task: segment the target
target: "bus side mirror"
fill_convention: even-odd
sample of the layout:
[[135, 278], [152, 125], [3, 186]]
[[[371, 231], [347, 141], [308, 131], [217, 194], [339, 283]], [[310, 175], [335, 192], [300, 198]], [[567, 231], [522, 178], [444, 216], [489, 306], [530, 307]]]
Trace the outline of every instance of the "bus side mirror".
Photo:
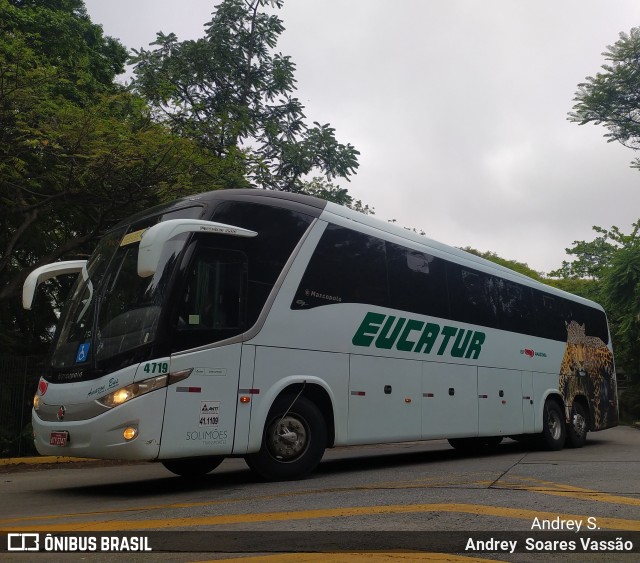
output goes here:
[[183, 233], [205, 233], [244, 237], [257, 237], [257, 232], [230, 225], [203, 220], [187, 219], [173, 219], [156, 224], [143, 232], [140, 242], [137, 266], [137, 272], [140, 277], [150, 277], [156, 272], [165, 243], [171, 239]]
[[22, 302], [24, 309], [29, 310], [31, 309], [36, 289], [39, 284], [46, 280], [60, 275], [80, 272], [86, 267], [87, 260], [76, 260], [74, 261], [65, 261], [45, 265], [35, 269], [28, 275], [23, 285]]

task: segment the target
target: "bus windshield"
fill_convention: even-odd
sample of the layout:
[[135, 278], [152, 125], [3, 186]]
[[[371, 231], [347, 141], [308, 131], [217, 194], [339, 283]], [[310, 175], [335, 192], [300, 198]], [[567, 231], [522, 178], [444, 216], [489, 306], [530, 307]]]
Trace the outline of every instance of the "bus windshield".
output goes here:
[[190, 207], [139, 221], [115, 230], [104, 237], [88, 261], [86, 275], [79, 275], [67, 303], [53, 347], [52, 364], [53, 368], [78, 367], [104, 360], [142, 345], [150, 343], [154, 340], [162, 304], [173, 267], [188, 235], [178, 236], [166, 244], [156, 273], [152, 277], [142, 278], [137, 275], [137, 258], [140, 238], [145, 229], [162, 220], [178, 218], [198, 218], [203, 210], [199, 207]]

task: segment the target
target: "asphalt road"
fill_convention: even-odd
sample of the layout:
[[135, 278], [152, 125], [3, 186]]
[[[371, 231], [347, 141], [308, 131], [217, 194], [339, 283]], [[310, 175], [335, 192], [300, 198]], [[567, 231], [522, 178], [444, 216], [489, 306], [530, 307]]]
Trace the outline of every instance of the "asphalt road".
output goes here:
[[[579, 537], [631, 539], [640, 548], [640, 430], [622, 426], [591, 435], [583, 449], [551, 452], [533, 450], [508, 440], [493, 455], [479, 456], [458, 453], [442, 441], [329, 449], [319, 469], [306, 481], [266, 483], [255, 477], [240, 459], [229, 459], [204, 479], [188, 480], [173, 476], [159, 464], [107, 464], [75, 463], [56, 466], [19, 466], [0, 470], [0, 530], [11, 533], [38, 533], [42, 542], [48, 533], [86, 534], [121, 533], [150, 538], [152, 549], [187, 550], [182, 553], [128, 553], [126, 561], [205, 561], [223, 558], [242, 559], [246, 563], [267, 563], [297, 561], [464, 561], [631, 561], [640, 561], [640, 549], [631, 555], [618, 552], [580, 553]], [[26, 554], [14, 552], [0, 555], [4, 561], [122, 561], [122, 555], [94, 553], [82, 554]], [[554, 545], [548, 553], [518, 552], [529, 538], [575, 540], [579, 549]], [[480, 552], [476, 542], [490, 540], [517, 541], [519, 550], [510, 555], [504, 549]], [[543, 536], [541, 528], [564, 526], [565, 533]], [[319, 549], [335, 551], [346, 546], [354, 552], [345, 554], [313, 553]], [[461, 545], [457, 555], [442, 555], [454, 545]], [[296, 549], [296, 553], [274, 554], [279, 550]], [[421, 547], [435, 553], [415, 552]]]

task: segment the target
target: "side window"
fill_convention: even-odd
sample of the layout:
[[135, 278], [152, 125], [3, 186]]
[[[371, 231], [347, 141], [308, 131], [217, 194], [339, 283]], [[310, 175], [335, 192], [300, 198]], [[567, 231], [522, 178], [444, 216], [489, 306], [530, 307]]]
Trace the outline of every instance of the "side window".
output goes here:
[[293, 210], [250, 203], [229, 201], [221, 203], [213, 213], [212, 220], [245, 228], [256, 231], [258, 235], [252, 238], [228, 237], [223, 241], [226, 248], [242, 251], [248, 259], [247, 281], [248, 285], [247, 302], [247, 329], [256, 322], [284, 266], [301, 238], [314, 218]]
[[392, 308], [429, 316], [445, 318], [449, 317], [449, 311], [447, 291], [446, 262], [431, 255], [398, 245], [387, 242], [386, 246], [389, 276], [390, 298], [390, 304]]
[[360, 303], [383, 306], [388, 305], [388, 289], [385, 250], [385, 241], [335, 225], [328, 225], [312, 257], [293, 300], [292, 309], [306, 309], [338, 303]]
[[587, 334], [598, 337], [607, 345], [609, 342], [609, 333], [606, 316], [603, 312], [595, 309], [589, 309], [587, 313]]
[[532, 331], [534, 322], [532, 316], [532, 290], [525, 286], [504, 280], [501, 295], [501, 327], [502, 329], [520, 333], [531, 333]]
[[182, 293], [173, 345], [174, 350], [194, 347], [234, 336], [243, 332], [246, 328], [247, 259], [245, 253], [200, 246], [195, 255], [188, 270], [185, 289]]
[[532, 332], [537, 336], [560, 341], [566, 341], [566, 325], [568, 312], [562, 311], [565, 307], [562, 299], [537, 290], [534, 293], [534, 308], [535, 326]]
[[447, 274], [450, 285], [450, 296], [451, 318], [456, 321], [496, 328], [498, 327], [499, 293], [502, 280], [479, 271], [469, 269], [454, 263], [448, 263]]
[[532, 305], [532, 290], [520, 284], [476, 270], [466, 268], [456, 264], [448, 264], [448, 273], [451, 286], [450, 300], [453, 320], [521, 333], [530, 333], [535, 330]]

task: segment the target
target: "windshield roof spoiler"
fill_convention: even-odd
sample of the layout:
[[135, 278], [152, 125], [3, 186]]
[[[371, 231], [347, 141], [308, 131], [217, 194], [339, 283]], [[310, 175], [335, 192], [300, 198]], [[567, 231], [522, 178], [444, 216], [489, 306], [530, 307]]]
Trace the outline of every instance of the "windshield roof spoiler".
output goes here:
[[60, 275], [76, 273], [81, 271], [86, 267], [87, 260], [75, 260], [73, 261], [66, 261], [53, 263], [42, 266], [35, 269], [28, 275], [23, 285], [22, 302], [24, 309], [31, 310], [37, 286], [44, 281]]
[[140, 242], [137, 266], [137, 272], [140, 277], [149, 277], [156, 272], [162, 251], [167, 241], [183, 233], [193, 233], [220, 234], [229, 236], [250, 237], [258, 236], [257, 232], [226, 224], [194, 219], [172, 219], [157, 224], [143, 232]]

